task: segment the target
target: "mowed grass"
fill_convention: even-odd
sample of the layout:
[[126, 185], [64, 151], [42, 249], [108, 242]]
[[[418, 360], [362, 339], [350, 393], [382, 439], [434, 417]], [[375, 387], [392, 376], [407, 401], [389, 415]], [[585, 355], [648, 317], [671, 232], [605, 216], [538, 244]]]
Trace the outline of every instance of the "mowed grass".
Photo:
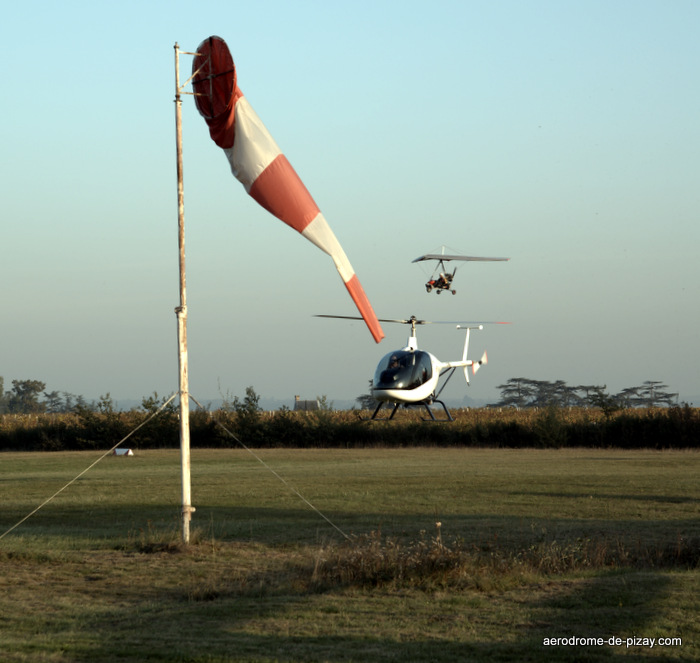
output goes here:
[[[0, 541], [0, 661], [285, 661], [597, 661], [629, 656], [634, 660], [699, 660], [700, 453], [686, 451], [428, 449], [268, 450], [255, 452], [265, 464], [243, 450], [192, 450], [192, 545], [181, 546], [179, 451], [143, 451], [132, 457], [107, 457]], [[0, 454], [0, 536], [90, 465], [99, 455], [87, 452]], [[606, 639], [605, 645], [544, 645], [546, 638], [574, 637]], [[656, 646], [627, 644], [634, 637], [656, 639]], [[658, 638], [681, 638], [682, 645], [662, 646]], [[612, 636], [622, 639], [620, 645], [606, 643]]]

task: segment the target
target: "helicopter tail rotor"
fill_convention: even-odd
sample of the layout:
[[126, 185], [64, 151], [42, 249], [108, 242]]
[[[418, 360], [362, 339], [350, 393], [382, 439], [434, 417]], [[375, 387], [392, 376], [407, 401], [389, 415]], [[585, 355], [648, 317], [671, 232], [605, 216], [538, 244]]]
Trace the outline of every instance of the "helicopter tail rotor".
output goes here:
[[479, 361], [469, 361], [468, 365], [464, 366], [464, 373], [466, 381], [468, 385], [470, 384], [469, 373], [469, 368], [471, 367], [472, 376], [473, 374], [474, 376], [481, 366], [482, 365], [488, 363], [486, 350]]
[[482, 356], [481, 360], [472, 364], [472, 374], [476, 374], [476, 373], [479, 369], [481, 365], [489, 363], [488, 362], [487, 352], [485, 351]]

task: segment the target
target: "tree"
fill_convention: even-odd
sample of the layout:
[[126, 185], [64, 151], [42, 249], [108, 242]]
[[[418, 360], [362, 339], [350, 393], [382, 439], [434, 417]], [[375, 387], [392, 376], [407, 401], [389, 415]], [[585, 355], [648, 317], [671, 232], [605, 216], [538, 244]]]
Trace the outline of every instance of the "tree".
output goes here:
[[242, 401], [236, 396], [233, 401], [233, 408], [236, 412], [238, 414], [248, 419], [257, 420], [259, 414], [262, 410], [259, 404], [260, 396], [255, 392], [254, 387], [250, 386], [246, 388], [246, 395]]
[[533, 392], [532, 405], [540, 407], [561, 406], [567, 406], [572, 405], [572, 398], [575, 398], [575, 390], [567, 385], [563, 380], [558, 380], [553, 382], [547, 381], [531, 381]]
[[317, 396], [317, 401], [319, 405], [319, 410], [324, 411], [333, 411], [334, 407], [334, 401], [329, 401], [327, 395], [323, 395], [321, 396]]
[[667, 392], [668, 386], [658, 381], [646, 380], [638, 390], [637, 404], [643, 407], [656, 407], [666, 405], [672, 405], [674, 400], [677, 399], [678, 395]]
[[521, 377], [519, 378], [512, 378], [505, 383], [497, 387], [501, 392], [501, 399], [495, 406], [521, 408], [528, 407], [533, 405], [532, 401], [536, 392], [535, 381]]
[[369, 392], [356, 397], [355, 401], [358, 405], [361, 410], [366, 410], [373, 409], [377, 406], [377, 402], [371, 394], [373, 382], [372, 378], [369, 381]]
[[623, 407], [628, 408], [634, 407], [638, 404], [639, 394], [639, 387], [631, 387], [621, 390], [616, 396], [618, 400], [619, 400]]
[[81, 395], [76, 395], [66, 392], [62, 392], [64, 403], [62, 412], [73, 412], [90, 407], [85, 398]]
[[606, 418], [610, 418], [614, 413], [621, 409], [621, 401], [619, 397], [610, 395], [605, 392], [606, 385], [602, 387], [586, 387], [586, 399], [589, 405], [600, 408]]
[[605, 392], [607, 385], [580, 385], [574, 388], [578, 392], [583, 392], [583, 395], [579, 396], [579, 398], [584, 406], [591, 406], [598, 407], [597, 403], [601, 398], [606, 396]]
[[[142, 407], [148, 414], [156, 414], [160, 408], [163, 407], [167, 400], [165, 397], [160, 398], [155, 390], [152, 396], [142, 398]], [[164, 411], [170, 414], [175, 414], [176, 412], [175, 400], [172, 400], [165, 406]]]
[[38, 395], [44, 391], [46, 387], [45, 383], [37, 380], [12, 380], [13, 388], [11, 392], [7, 392], [6, 397], [7, 410], [11, 413], [39, 413], [45, 411], [45, 404], [38, 401]]
[[57, 391], [50, 392], [44, 392], [44, 399], [45, 411], [51, 413], [55, 413], [64, 412], [64, 402], [59, 392]]

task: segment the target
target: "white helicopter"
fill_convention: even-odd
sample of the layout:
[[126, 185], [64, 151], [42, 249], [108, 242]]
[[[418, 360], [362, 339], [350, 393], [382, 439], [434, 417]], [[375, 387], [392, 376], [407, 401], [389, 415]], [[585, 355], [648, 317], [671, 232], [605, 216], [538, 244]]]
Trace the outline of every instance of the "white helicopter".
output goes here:
[[[394, 407], [388, 419], [392, 419], [401, 405], [405, 407], [424, 406], [432, 421], [454, 421], [443, 401], [439, 400], [439, 395], [457, 368], [463, 368], [466, 381], [469, 386], [469, 370], [475, 375], [481, 366], [487, 363], [487, 355], [485, 351], [480, 360], [476, 361], [467, 358], [470, 331], [483, 329], [484, 324], [509, 324], [497, 323], [442, 322], [436, 324], [456, 324], [456, 328], [466, 330], [465, 341], [461, 360], [442, 361], [429, 352], [418, 349], [415, 326], [434, 323], [411, 316], [407, 319], [380, 319], [380, 322], [406, 324], [411, 324], [411, 333], [404, 348], [387, 353], [380, 361], [375, 371], [372, 383], [371, 394], [378, 404], [370, 419], [376, 420], [380, 410], [385, 403], [393, 403]], [[437, 419], [430, 407], [434, 402], [442, 406], [445, 415], [445, 419]], [[318, 315], [316, 317], [347, 319], [356, 320], [362, 319], [354, 316]], [[442, 376], [446, 377], [438, 390], [438, 384]]]

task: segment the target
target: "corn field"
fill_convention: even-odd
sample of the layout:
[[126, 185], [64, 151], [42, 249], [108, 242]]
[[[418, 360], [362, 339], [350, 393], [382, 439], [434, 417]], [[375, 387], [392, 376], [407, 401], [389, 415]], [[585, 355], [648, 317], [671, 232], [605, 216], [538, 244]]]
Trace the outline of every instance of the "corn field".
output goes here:
[[[424, 414], [416, 410], [400, 410], [392, 421], [366, 421], [371, 413], [365, 410], [295, 412], [286, 409], [270, 412], [249, 409], [205, 411], [195, 409], [190, 416], [191, 447], [196, 448], [233, 448], [242, 445], [254, 448], [326, 448], [419, 447], [557, 448], [574, 447], [622, 448], [638, 449], [697, 448], [700, 444], [700, 409], [685, 405], [665, 408], [629, 408], [610, 413], [594, 408], [490, 408], [453, 410], [454, 422], [423, 421]], [[152, 412], [136, 410], [126, 412], [83, 410], [79, 413], [43, 414], [0, 414], [0, 451], [108, 450], [129, 436], [123, 446], [138, 449], [172, 448], [179, 447], [179, 425], [177, 409], [169, 408], [147, 422]]]

